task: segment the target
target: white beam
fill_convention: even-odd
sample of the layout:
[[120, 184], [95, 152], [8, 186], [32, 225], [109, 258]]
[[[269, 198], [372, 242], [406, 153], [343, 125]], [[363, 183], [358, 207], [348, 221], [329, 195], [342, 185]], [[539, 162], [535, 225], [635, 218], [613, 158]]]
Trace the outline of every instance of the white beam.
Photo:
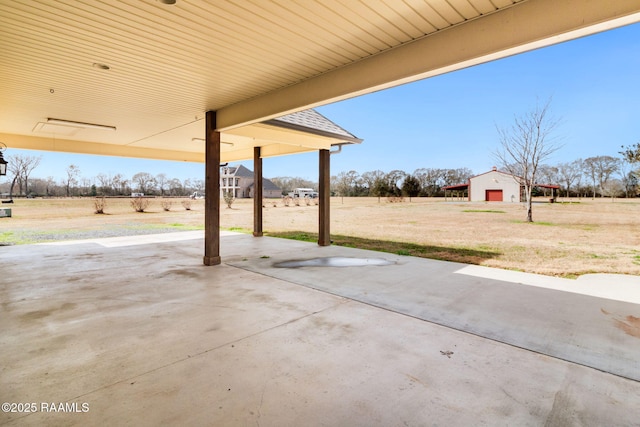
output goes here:
[[136, 158], [204, 163], [204, 152], [193, 152], [137, 147], [122, 145], [73, 140], [45, 137], [11, 134], [0, 134], [0, 140], [9, 141], [11, 148], [22, 149], [30, 149], [44, 151], [76, 153], [81, 154], [103, 155]]
[[384, 89], [471, 66], [640, 21], [640, 0], [529, 0], [492, 14], [456, 26], [411, 42], [277, 91], [218, 110], [218, 126], [221, 131], [269, 119], [294, 112]]

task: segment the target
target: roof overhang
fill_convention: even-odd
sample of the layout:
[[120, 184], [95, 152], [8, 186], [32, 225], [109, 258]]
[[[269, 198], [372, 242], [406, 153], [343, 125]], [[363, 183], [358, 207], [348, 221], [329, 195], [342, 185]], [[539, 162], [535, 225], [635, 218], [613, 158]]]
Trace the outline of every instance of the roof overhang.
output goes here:
[[[576, 0], [427, 0], [423, 2], [326, 0], [319, 2], [249, 2], [181, 0], [171, 7], [155, 0], [132, 0], [79, 2], [44, 0], [0, 0], [0, 139], [11, 148], [19, 148], [204, 162], [204, 118], [206, 111], [217, 111], [217, 127], [222, 133], [222, 161], [252, 159], [253, 147], [260, 146], [265, 157], [321, 149], [357, 139], [299, 128], [297, 123], [273, 123], [276, 117], [444, 73], [640, 21], [640, 0], [610, 1]], [[69, 127], [52, 132], [46, 121], [50, 117], [114, 127], [116, 131]]]
[[[79, 128], [73, 129], [72, 125], [60, 127], [73, 130], [59, 129], [58, 133], [53, 126], [47, 125], [50, 133], [43, 135], [32, 135], [0, 134], [0, 140], [10, 140], [12, 148], [68, 152], [86, 154], [194, 162], [204, 162], [205, 135], [204, 118], [167, 131], [159, 135], [153, 135], [133, 142], [120, 144], [99, 142], [93, 142], [89, 140], [65, 138], [65, 134], [98, 134], [105, 130]], [[295, 154], [323, 149], [329, 150], [334, 145], [361, 143], [362, 140], [343, 130], [339, 133], [291, 123], [276, 119], [263, 123], [257, 123], [232, 129], [221, 134], [221, 162], [229, 162], [253, 159], [253, 147], [261, 147], [261, 157], [269, 157]], [[297, 116], [301, 113], [295, 113], [290, 116]]]
[[221, 129], [233, 127], [275, 116], [350, 98], [454, 71], [634, 23], [640, 22], [640, 0], [617, 2], [578, 0], [525, 0], [488, 15], [481, 16], [377, 54], [321, 75], [250, 100], [226, 107], [219, 111], [218, 124]]

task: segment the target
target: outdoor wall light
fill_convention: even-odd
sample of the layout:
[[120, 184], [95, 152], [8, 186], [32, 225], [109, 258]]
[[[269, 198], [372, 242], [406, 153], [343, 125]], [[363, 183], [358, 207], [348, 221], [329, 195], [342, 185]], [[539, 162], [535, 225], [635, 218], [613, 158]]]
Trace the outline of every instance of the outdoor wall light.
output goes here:
[[82, 122], [78, 122], [66, 120], [51, 118], [47, 118], [47, 123], [60, 125], [79, 128], [86, 129], [93, 129], [108, 130], [115, 131], [117, 127], [112, 126], [97, 124], [88, 123]]
[[3, 151], [7, 148], [5, 144], [1, 142], [0, 143], [0, 176], [5, 176], [7, 172], [7, 166], [8, 162], [3, 158]]

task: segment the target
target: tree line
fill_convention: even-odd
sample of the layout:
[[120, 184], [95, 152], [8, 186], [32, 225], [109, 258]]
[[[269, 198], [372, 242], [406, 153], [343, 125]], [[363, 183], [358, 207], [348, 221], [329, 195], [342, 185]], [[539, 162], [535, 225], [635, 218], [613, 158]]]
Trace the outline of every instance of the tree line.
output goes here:
[[[39, 164], [41, 157], [16, 155], [8, 158], [9, 181], [0, 185], [0, 192], [4, 194], [44, 196], [127, 196], [134, 192], [163, 196], [187, 196], [196, 191], [204, 192], [204, 179], [179, 180], [162, 173], [155, 176], [145, 172], [139, 172], [129, 178], [122, 174], [108, 175], [101, 173], [92, 178], [81, 177], [79, 168], [73, 164], [67, 167], [65, 177], [58, 180], [51, 178], [31, 178], [31, 174]], [[537, 184], [556, 184], [560, 186], [561, 195], [569, 197], [637, 197], [639, 189], [640, 167], [640, 142], [620, 151], [621, 157], [603, 155], [550, 165], [540, 165], [537, 172]], [[397, 169], [387, 172], [376, 170], [360, 173], [354, 170], [339, 173], [331, 177], [331, 190], [334, 195], [348, 197], [369, 196], [378, 197], [397, 196], [418, 197], [444, 197], [444, 187], [466, 183], [475, 173], [470, 169], [465, 167], [456, 169], [436, 168], [420, 168], [410, 173]], [[295, 177], [277, 177], [270, 180], [282, 189], [282, 194], [286, 195], [295, 188], [318, 188], [317, 182]]]
[[163, 173], [155, 175], [145, 172], [139, 172], [129, 178], [123, 174], [108, 175], [101, 173], [91, 178], [81, 176], [81, 172], [78, 166], [72, 164], [68, 166], [64, 177], [55, 181], [54, 177], [40, 178], [31, 178], [32, 173], [40, 163], [42, 157], [32, 156], [15, 155], [5, 159], [8, 161], [9, 181], [0, 185], [0, 193], [12, 196], [47, 196], [51, 197], [68, 196], [129, 196], [135, 192], [147, 195], [170, 196], [187, 196], [196, 191], [204, 192], [204, 179], [187, 179], [183, 180], [168, 177]]
[[[639, 191], [640, 161], [631, 162], [625, 158], [603, 155], [550, 165], [539, 165], [537, 173], [536, 184], [552, 184], [560, 186], [561, 195], [568, 197], [637, 197]], [[431, 168], [418, 168], [412, 174], [399, 170], [394, 170], [386, 173], [379, 170], [367, 172], [360, 174], [356, 171], [342, 172], [332, 178], [332, 190], [339, 196], [401, 196], [443, 197], [445, 187], [465, 183], [475, 174], [468, 168], [449, 169]]]
[[372, 196], [376, 197], [399, 196], [418, 197], [416, 196], [434, 197], [444, 195], [442, 188], [446, 186], [466, 182], [474, 173], [468, 168], [449, 169], [433, 168], [418, 168], [412, 174], [398, 169], [387, 172], [379, 170], [370, 171], [360, 174], [354, 170], [343, 172], [331, 177], [331, 184], [332, 190], [336, 195], [353, 197], [358, 196]]

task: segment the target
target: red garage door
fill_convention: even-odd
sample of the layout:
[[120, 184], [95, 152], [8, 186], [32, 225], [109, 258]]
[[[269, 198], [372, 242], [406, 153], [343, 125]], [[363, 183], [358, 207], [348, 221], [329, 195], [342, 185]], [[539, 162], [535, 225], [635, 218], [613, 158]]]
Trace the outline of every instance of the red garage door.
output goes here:
[[503, 200], [503, 190], [486, 190], [486, 196], [485, 200], [488, 201], [502, 202]]

